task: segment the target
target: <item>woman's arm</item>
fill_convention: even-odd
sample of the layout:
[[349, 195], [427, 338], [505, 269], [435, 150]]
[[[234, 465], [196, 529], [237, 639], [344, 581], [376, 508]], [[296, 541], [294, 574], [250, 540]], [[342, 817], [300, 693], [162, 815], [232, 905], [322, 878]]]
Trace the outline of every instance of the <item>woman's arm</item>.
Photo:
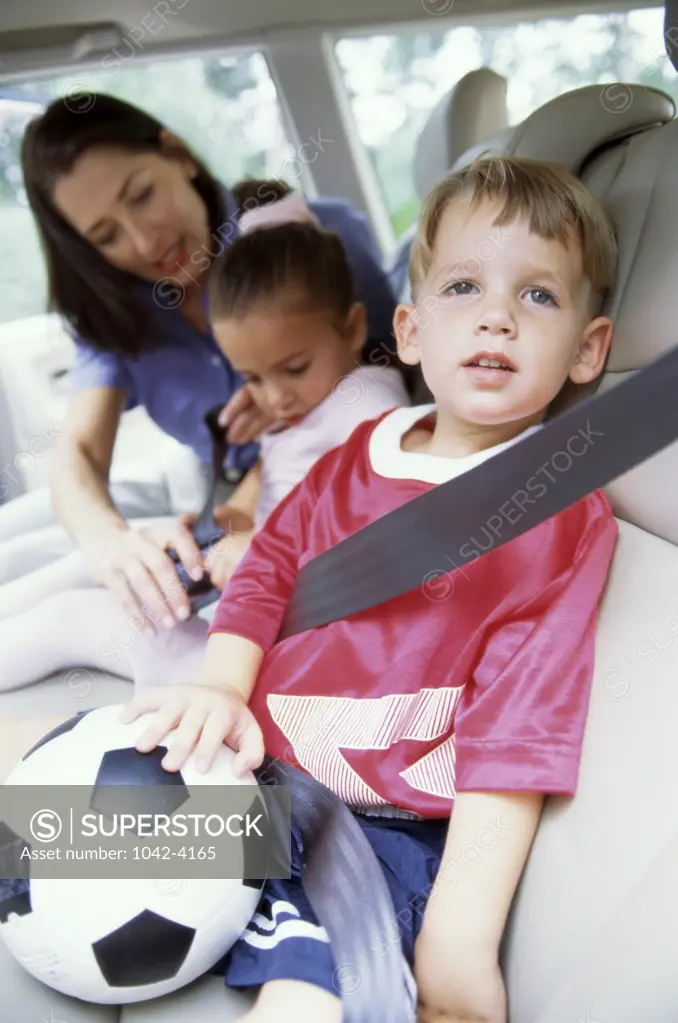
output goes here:
[[109, 491], [109, 477], [116, 437], [126, 400], [123, 390], [106, 387], [91, 387], [74, 395], [62, 428], [63, 434], [56, 451], [52, 471], [52, 493], [56, 515], [81, 549], [94, 579], [112, 590], [130, 616], [135, 617], [139, 626], [153, 631], [154, 623], [160, 620], [167, 628], [190, 615], [190, 603], [172, 562], [163, 546], [175, 549], [189, 573], [202, 576], [203, 568], [199, 550], [188, 527], [178, 521], [168, 532], [162, 547], [143, 531], [132, 529], [114, 505]]
[[126, 528], [126, 522], [114, 506], [109, 489], [109, 476], [116, 437], [126, 399], [123, 391], [104, 387], [94, 387], [77, 393], [72, 399], [62, 429], [63, 435], [57, 447], [52, 471], [51, 488], [56, 515], [77, 544], [84, 549], [98, 544], [103, 535], [118, 532]]

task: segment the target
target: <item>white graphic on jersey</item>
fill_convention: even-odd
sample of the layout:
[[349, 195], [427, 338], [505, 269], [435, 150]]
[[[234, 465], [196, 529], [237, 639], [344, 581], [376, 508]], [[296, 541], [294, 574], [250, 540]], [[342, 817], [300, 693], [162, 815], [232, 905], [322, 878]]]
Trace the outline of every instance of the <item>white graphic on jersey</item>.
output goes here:
[[[385, 796], [374, 791], [347, 762], [341, 750], [385, 750], [402, 739], [429, 742], [449, 732], [463, 686], [421, 690], [415, 694], [395, 694], [373, 699], [359, 699], [340, 697], [268, 695], [267, 704], [273, 720], [289, 742], [299, 764], [314, 777], [333, 791], [351, 807], [368, 809], [384, 806]], [[451, 736], [400, 774], [413, 789], [450, 800], [455, 794], [455, 739]]]

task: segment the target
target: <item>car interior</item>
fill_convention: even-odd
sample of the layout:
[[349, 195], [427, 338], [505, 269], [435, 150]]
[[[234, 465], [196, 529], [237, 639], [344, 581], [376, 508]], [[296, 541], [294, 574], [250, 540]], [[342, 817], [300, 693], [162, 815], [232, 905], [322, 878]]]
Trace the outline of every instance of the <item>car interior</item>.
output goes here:
[[[131, 98], [142, 94], [200, 146], [215, 167], [238, 131], [245, 141], [225, 165], [224, 179], [251, 174], [285, 177], [308, 196], [342, 196], [364, 213], [383, 254], [383, 269], [403, 301], [409, 297], [407, 258], [421, 202], [435, 182], [484, 151], [514, 154], [564, 163], [600, 198], [613, 221], [620, 247], [620, 276], [606, 311], [617, 324], [611, 354], [599, 389], [610, 389], [673, 347], [676, 312], [678, 209], [678, 50], [665, 9], [647, 4], [505, 0], [346, 0], [342, 5], [302, 0], [253, 4], [190, 0], [148, 6], [138, 0], [121, 0], [112, 13], [100, 0], [64, 0], [58, 5], [25, 0], [0, 7], [1, 224], [0, 308], [0, 494], [5, 502], [46, 483], [49, 458], [38, 454], [32, 438], [56, 436], [67, 398], [72, 342], [61, 324], [44, 310], [44, 281], [17, 170], [17, 149], [25, 123], [54, 95], [101, 90]], [[513, 1023], [674, 1023], [678, 1009], [678, 976], [671, 953], [678, 947], [678, 835], [673, 801], [678, 770], [673, 711], [677, 714], [678, 516], [676, 443], [606, 487], [620, 530], [597, 635], [595, 673], [577, 796], [548, 799], [504, 936], [502, 959]], [[212, 975], [157, 1001], [121, 1007], [82, 1004], [44, 988], [12, 964], [0, 946], [0, 1020], [4, 1023], [133, 1023], [236, 1020], [245, 1004]], [[66, 671], [22, 690], [0, 694], [1, 715], [66, 714], [128, 700], [132, 684], [102, 672], [88, 673], [80, 688], [64, 685]], [[176, 446], [138, 409], [128, 415], [116, 450], [114, 473], [147, 472]], [[307, 159], [294, 156], [309, 139], [324, 140]], [[191, 85], [211, 99], [202, 110]], [[428, 400], [421, 380], [416, 400]]]

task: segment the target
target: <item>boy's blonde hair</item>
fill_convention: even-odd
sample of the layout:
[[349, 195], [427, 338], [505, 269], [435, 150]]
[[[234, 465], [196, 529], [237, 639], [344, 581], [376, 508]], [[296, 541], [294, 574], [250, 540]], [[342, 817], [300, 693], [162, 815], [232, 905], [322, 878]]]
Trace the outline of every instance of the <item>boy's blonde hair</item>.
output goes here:
[[431, 267], [440, 222], [446, 209], [462, 195], [469, 196], [472, 211], [487, 200], [504, 204], [495, 222], [498, 227], [507, 224], [520, 217], [528, 217], [531, 231], [543, 238], [556, 239], [567, 246], [569, 229], [574, 230], [580, 240], [584, 272], [601, 307], [614, 285], [617, 263], [617, 244], [613, 228], [604, 210], [590, 191], [564, 167], [558, 164], [512, 156], [481, 156], [467, 166], [448, 176], [433, 189], [424, 203], [410, 257], [410, 281], [414, 300]]

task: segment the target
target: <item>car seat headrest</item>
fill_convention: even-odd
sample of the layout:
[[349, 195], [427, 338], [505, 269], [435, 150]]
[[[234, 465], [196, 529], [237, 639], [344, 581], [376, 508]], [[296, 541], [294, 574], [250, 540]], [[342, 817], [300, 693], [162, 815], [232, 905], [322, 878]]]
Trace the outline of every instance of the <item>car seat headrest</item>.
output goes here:
[[558, 96], [535, 111], [516, 127], [497, 135], [485, 145], [476, 145], [458, 158], [452, 169], [466, 165], [483, 152], [525, 156], [561, 163], [579, 176], [586, 162], [595, 152], [616, 141], [648, 128], [669, 122], [675, 114], [675, 105], [671, 97], [657, 89], [626, 83], [617, 82], [604, 85], [586, 86]]
[[416, 146], [413, 173], [415, 188], [422, 201], [439, 180], [445, 176], [456, 159], [469, 148], [502, 131], [508, 124], [506, 97], [508, 80], [487, 68], [480, 68], [466, 74], [436, 104], [419, 136]]

